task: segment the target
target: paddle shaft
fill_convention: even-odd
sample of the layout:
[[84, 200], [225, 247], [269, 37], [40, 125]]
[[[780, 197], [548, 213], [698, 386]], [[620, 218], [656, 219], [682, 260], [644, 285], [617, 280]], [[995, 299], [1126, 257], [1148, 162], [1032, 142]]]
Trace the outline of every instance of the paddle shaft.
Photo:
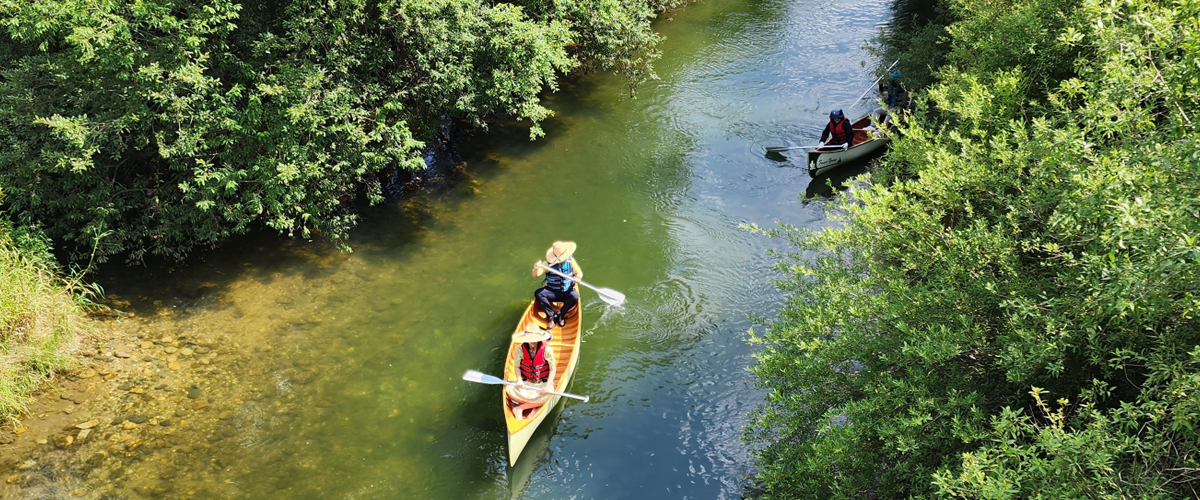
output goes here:
[[549, 272], [559, 276], [573, 281], [594, 290], [597, 290], [597, 288], [585, 282], [580, 279], [562, 273], [544, 264], [539, 263], [539, 267]]
[[[541, 392], [549, 394], [576, 399], [584, 402], [588, 402], [590, 398], [589, 396], [582, 396], [569, 393], [545, 390]], [[505, 381], [505, 385], [513, 385], [519, 387], [531, 389], [537, 389], [532, 387], [527, 386], [522, 383]]]
[[897, 59], [885, 70], [883, 75], [876, 79], [866, 91], [857, 99], [854, 102], [848, 109], [852, 109], [857, 106], [860, 101], [874, 88], [883, 77], [887, 75], [890, 70], [900, 61]]
[[568, 276], [544, 264], [539, 261], [537, 265], [543, 269], [558, 276], [571, 280], [593, 290], [607, 303], [617, 306], [623, 305], [625, 301], [625, 295], [617, 291], [606, 288], [601, 288], [595, 287], [572, 276]]
[[803, 146], [781, 147], [768, 147], [765, 149], [769, 152], [777, 152], [793, 150], [798, 149], [811, 149], [823, 147], [820, 145], [814, 145], [812, 146]]
[[[521, 382], [508, 381], [497, 377], [473, 370], [469, 370], [463, 374], [463, 380], [492, 385], [510, 385], [522, 388], [537, 390], [539, 389], [528, 386]], [[589, 401], [590, 397], [577, 395], [569, 393], [553, 391], [542, 391], [544, 393], [577, 399], [585, 402]]]

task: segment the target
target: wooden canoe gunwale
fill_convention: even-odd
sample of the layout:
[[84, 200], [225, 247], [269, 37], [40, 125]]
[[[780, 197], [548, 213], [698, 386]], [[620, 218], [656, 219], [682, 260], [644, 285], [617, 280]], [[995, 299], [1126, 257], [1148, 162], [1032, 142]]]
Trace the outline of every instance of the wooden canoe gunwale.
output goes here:
[[[553, 326], [553, 338], [549, 344], [555, 356], [556, 371], [554, 383], [554, 391], [565, 392], [577, 364], [582, 330], [582, 304], [578, 304], [569, 314], [563, 327]], [[506, 391], [501, 391], [502, 405], [508, 437], [510, 466], [514, 465], [533, 433], [560, 400], [561, 396], [555, 396], [535, 410], [528, 419], [518, 420], [513, 413]], [[536, 303], [531, 301], [513, 333], [524, 331], [528, 325], [535, 324], [545, 327], [548, 322], [537, 313]], [[505, 354], [504, 380], [518, 380], [516, 368], [513, 364], [513, 356], [518, 344], [511, 343]]]

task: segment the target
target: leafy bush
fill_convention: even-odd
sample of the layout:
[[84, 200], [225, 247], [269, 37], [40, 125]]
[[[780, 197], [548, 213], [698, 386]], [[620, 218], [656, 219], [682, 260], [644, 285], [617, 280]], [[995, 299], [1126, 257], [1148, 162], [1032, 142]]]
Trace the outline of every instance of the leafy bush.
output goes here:
[[[904, 124], [880, 173], [829, 207], [842, 227], [820, 231], [776, 230], [800, 251], [780, 266], [789, 276], [781, 285], [794, 296], [759, 341], [766, 345], [753, 370], [771, 394], [748, 433], [761, 444], [760, 461], [771, 498], [933, 497], [998, 498], [1150, 498], [1188, 496], [1195, 488], [1200, 416], [1193, 390], [1200, 361], [1197, 286], [1200, 281], [1200, 155], [1192, 110], [1200, 109], [1200, 46], [1197, 42], [1200, 3], [1135, 0], [1125, 2], [1022, 0], [1004, 4], [960, 2], [946, 64]], [[1043, 393], [1061, 401], [1055, 410], [1041, 400]]]
[[180, 258], [197, 245], [207, 245], [260, 224], [304, 238], [318, 233], [341, 243], [356, 220], [352, 203], [361, 193], [371, 203], [381, 200], [380, 176], [395, 169], [423, 169], [422, 148], [447, 118], [485, 124], [489, 117], [504, 114], [532, 123], [531, 138], [542, 134], [538, 124], [551, 113], [539, 103], [539, 92], [555, 89], [558, 76], [581, 66], [621, 71], [633, 82], [649, 76], [657, 39], [648, 24], [661, 1], [574, 0], [524, 4], [457, 0], [354, 0], [345, 2], [194, 0], [101, 1], [85, 0], [0, 0], [0, 184], [6, 191], [9, 211], [24, 225], [37, 226], [55, 239], [103, 256], [130, 250], [130, 259], [141, 259], [147, 252]]

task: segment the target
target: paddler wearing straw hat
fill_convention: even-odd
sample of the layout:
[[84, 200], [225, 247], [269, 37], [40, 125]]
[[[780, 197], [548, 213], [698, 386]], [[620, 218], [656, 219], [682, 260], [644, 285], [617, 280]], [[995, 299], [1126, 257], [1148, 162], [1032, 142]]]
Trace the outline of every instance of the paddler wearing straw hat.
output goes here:
[[544, 392], [553, 388], [556, 372], [556, 368], [553, 351], [550, 347], [551, 331], [531, 323], [524, 331], [514, 334], [512, 339], [515, 346], [513, 357], [513, 363], [521, 386], [506, 386], [505, 390], [514, 405], [513, 412], [517, 419], [526, 419], [525, 413], [548, 402], [553, 396]]
[[[545, 276], [542, 287], [535, 291], [534, 297], [538, 305], [547, 316], [548, 328], [552, 328], [556, 322], [558, 326], [563, 326], [567, 315], [579, 301], [579, 293], [574, 281], [564, 278], [553, 273], [546, 272], [541, 266], [543, 262], [539, 260], [533, 268], [533, 277]], [[573, 257], [573, 253], [577, 247], [576, 243], [565, 241], [555, 241], [546, 253], [546, 265], [564, 275], [572, 276], [577, 280], [582, 280], [583, 272]], [[563, 303], [560, 311], [556, 314], [551, 304], [556, 301]]]

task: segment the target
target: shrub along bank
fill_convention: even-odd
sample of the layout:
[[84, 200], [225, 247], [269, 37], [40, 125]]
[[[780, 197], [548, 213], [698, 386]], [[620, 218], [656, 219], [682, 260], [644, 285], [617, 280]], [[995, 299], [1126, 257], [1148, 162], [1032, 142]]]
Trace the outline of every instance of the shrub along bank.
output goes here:
[[941, 52], [915, 46], [942, 61], [879, 170], [865, 184], [828, 206], [841, 225], [821, 231], [778, 230], [798, 251], [780, 266], [787, 276], [781, 285], [793, 295], [777, 319], [758, 339], [765, 346], [752, 370], [771, 393], [746, 434], [762, 448], [758, 456], [769, 498], [1170, 498], [1195, 496], [1200, 450], [1200, 171], [1200, 2], [1160, 0], [943, 0], [934, 4], [948, 22]]
[[482, 124], [491, 116], [508, 115], [532, 124], [531, 137], [542, 134], [538, 124], [552, 113], [538, 102], [541, 91], [555, 89], [559, 76], [570, 71], [614, 70], [635, 83], [651, 76], [658, 38], [649, 28], [654, 14], [677, 0], [518, 0], [511, 2], [464, 0], [235, 1], [231, 0], [0, 0], [0, 159], [0, 180], [10, 212], [21, 224], [38, 227], [57, 242], [74, 245], [82, 256], [127, 252], [134, 261], [149, 253], [179, 258], [198, 245], [207, 245], [260, 224], [291, 235], [321, 235], [341, 243], [356, 220], [351, 202], [363, 194], [371, 203], [381, 200], [380, 176], [396, 169], [421, 169], [423, 148], [447, 118]]
[[44, 384], [49, 376], [71, 364], [80, 333], [87, 325], [80, 306], [81, 294], [72, 294], [59, 278], [45, 238], [23, 231], [13, 231], [5, 224], [0, 224], [0, 422], [22, 413], [30, 395]]

